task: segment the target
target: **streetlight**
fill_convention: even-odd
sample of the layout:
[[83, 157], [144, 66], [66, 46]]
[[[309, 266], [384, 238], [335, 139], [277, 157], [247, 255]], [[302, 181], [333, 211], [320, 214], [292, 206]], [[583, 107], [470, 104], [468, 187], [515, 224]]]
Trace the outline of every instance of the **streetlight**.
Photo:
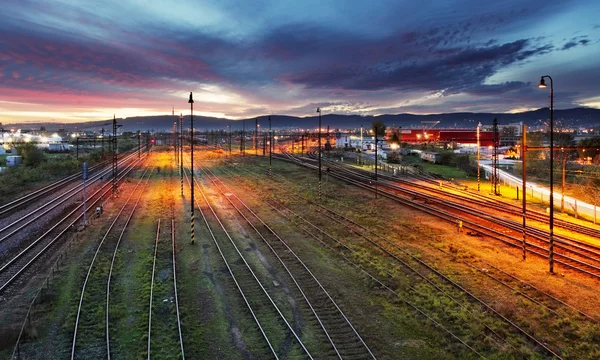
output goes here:
[[374, 126], [375, 130], [375, 199], [377, 199], [378, 191], [377, 185], [378, 177], [378, 134], [379, 128], [378, 126]]
[[319, 115], [318, 139], [318, 168], [319, 172], [318, 173], [319, 177], [318, 190], [319, 199], [321, 200], [321, 185], [322, 173], [321, 152], [321, 110], [319, 106], [316, 111]]
[[191, 128], [191, 171], [191, 199], [190, 203], [191, 215], [191, 244], [195, 244], [194, 217], [194, 139], [193, 116], [193, 104], [194, 102], [191, 91], [188, 102], [190, 104], [191, 110], [190, 128]]
[[272, 140], [271, 119], [270, 115], [269, 114], [268, 118], [269, 124], [269, 176], [272, 177], [272, 145], [273, 147]]
[[181, 195], [183, 198], [184, 194], [183, 171], [183, 116], [181, 112], [180, 114], [180, 145], [179, 154], [180, 158], [179, 161], [180, 181]]
[[540, 88], [546, 88], [547, 86], [544, 79], [547, 78], [550, 80], [550, 207], [549, 230], [549, 271], [553, 274], [554, 256], [554, 248], [553, 229], [554, 211], [553, 202], [554, 198], [553, 187], [553, 144], [554, 146], [553, 138], [554, 140], [553, 133], [553, 80], [549, 75], [541, 76], [540, 82], [538, 86]]
[[479, 122], [477, 126], [477, 190], [480, 191], [480, 132], [481, 122]]

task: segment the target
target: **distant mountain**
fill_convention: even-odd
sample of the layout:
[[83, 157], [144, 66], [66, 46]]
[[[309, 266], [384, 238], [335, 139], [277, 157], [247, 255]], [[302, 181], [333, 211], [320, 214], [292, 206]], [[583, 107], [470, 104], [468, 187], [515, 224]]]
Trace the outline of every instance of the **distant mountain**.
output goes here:
[[[441, 121], [436, 127], [441, 128], [475, 128], [480, 121], [483, 125], [491, 125], [495, 117], [500, 125], [505, 124], [523, 122], [532, 130], [545, 128], [549, 120], [550, 112], [548, 107], [536, 110], [512, 114], [506, 113], [450, 113], [423, 115], [409, 114], [370, 116], [326, 114], [322, 116], [322, 126], [341, 129], [367, 127], [376, 119], [382, 120], [387, 126], [400, 126], [404, 128], [422, 128], [422, 121]], [[554, 111], [555, 128], [590, 128], [600, 126], [600, 109], [590, 108], [575, 108]], [[117, 120], [122, 126], [120, 131], [166, 131], [172, 130], [174, 121], [178, 120], [177, 116], [162, 115], [164, 116], [153, 116], [133, 117]], [[49, 130], [61, 128], [72, 130], [97, 130], [104, 126], [106, 132], [112, 130], [111, 119], [101, 121], [64, 124], [51, 123], [23, 124], [14, 124], [15, 127], [38, 129], [43, 125]], [[299, 117], [280, 115], [271, 115], [272, 129], [288, 129], [305, 128], [316, 129], [318, 125], [318, 116], [306, 117]], [[244, 120], [233, 120], [221, 118], [198, 116], [194, 116], [194, 127], [202, 131], [209, 129], [219, 129], [226, 130], [229, 125], [235, 130], [241, 130], [244, 125]], [[267, 129], [269, 125], [267, 116], [262, 116], [257, 118], [261, 129]], [[245, 119], [245, 129], [250, 130], [255, 128], [256, 118]], [[184, 127], [189, 128], [190, 116], [184, 116]], [[10, 128], [11, 124], [4, 126]]]

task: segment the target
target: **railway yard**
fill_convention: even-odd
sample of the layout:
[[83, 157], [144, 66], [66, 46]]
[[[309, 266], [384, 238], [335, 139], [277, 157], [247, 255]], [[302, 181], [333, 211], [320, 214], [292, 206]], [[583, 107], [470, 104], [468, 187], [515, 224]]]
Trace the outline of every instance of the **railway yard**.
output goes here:
[[87, 188], [87, 226], [83, 221], [81, 173], [0, 204], [0, 358], [21, 359], [431, 359], [600, 359], [600, 226], [563, 216], [555, 219], [555, 274], [548, 273], [548, 216], [535, 204], [527, 211], [527, 229], [523, 232], [521, 208], [515, 200], [502, 199], [415, 173], [380, 171], [376, 182], [372, 171], [349, 158], [344, 162], [323, 157], [324, 183], [317, 183], [317, 153], [291, 154], [283, 144], [271, 158], [250, 152], [235, 155], [196, 146], [193, 167], [187, 152], [180, 158], [167, 146], [120, 155], [116, 183], [107, 163], [91, 168]]

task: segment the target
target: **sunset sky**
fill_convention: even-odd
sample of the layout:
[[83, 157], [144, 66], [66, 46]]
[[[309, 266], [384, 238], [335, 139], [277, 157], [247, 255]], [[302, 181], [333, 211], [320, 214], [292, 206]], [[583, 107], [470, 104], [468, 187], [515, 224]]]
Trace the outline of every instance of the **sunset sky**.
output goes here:
[[413, 1], [386, 0], [366, 1], [283, 0], [213, 1], [111, 0], [93, 1], [59, 0], [2, 0], [0, 7], [0, 122], [5, 124], [44, 121], [68, 122], [111, 118], [170, 113], [173, 105], [176, 113], [189, 114], [187, 101], [190, 90], [194, 92], [196, 114], [234, 118], [246, 118], [264, 114], [313, 115], [319, 105], [324, 113], [359, 114], [433, 113], [462, 111], [485, 112], [512, 112], [549, 106], [548, 92], [536, 88], [541, 75], [553, 76], [556, 108], [584, 106], [600, 107], [600, 1], [505, 0], [501, 1]]

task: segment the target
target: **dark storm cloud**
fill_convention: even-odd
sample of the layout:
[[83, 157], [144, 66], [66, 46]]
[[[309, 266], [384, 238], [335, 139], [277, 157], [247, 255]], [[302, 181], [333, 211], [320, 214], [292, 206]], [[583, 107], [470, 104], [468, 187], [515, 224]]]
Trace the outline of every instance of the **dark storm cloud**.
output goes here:
[[[400, 42], [382, 41], [378, 44], [366, 43], [362, 44], [354, 39], [353, 46], [340, 47], [335, 51], [330, 53], [334, 58], [324, 59], [321, 65], [304, 70], [288, 73], [283, 76], [284, 80], [314, 88], [325, 88], [330, 87], [357, 90], [399, 89], [404, 90], [443, 91], [449, 94], [461, 92], [480, 85], [487, 78], [493, 75], [502, 67], [522, 62], [530, 58], [551, 52], [553, 48], [552, 44], [536, 45], [536, 40], [522, 39], [502, 44], [482, 45], [455, 45], [450, 47], [428, 48]], [[361, 51], [367, 47], [370, 51]], [[497, 89], [504, 89], [500, 85]]]

